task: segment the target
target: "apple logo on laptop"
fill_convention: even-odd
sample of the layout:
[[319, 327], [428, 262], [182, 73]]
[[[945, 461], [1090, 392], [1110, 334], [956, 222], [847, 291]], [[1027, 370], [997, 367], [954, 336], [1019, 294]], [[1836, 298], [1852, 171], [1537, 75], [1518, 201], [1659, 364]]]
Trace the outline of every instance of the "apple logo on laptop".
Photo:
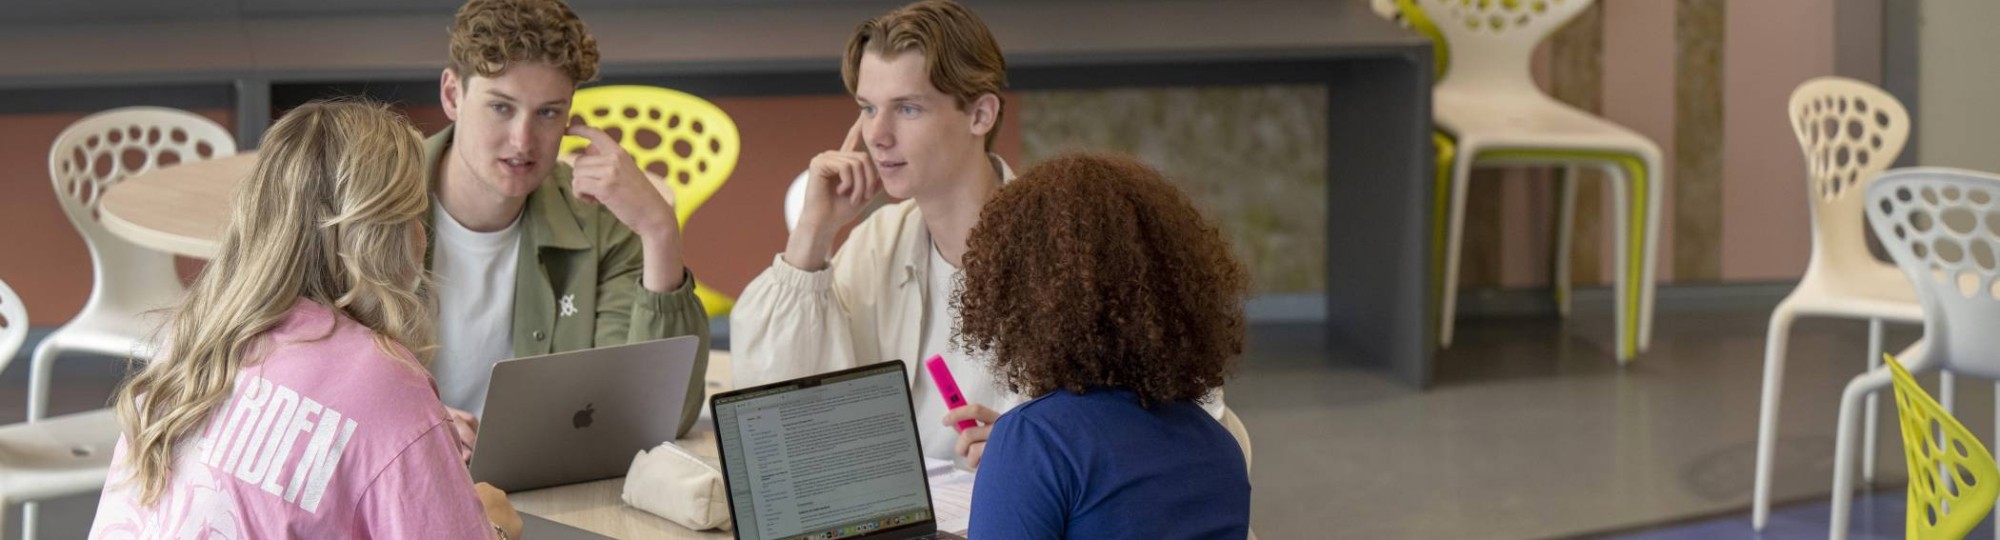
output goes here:
[[585, 408], [576, 412], [573, 416], [573, 426], [577, 429], [581, 429], [589, 427], [593, 421], [592, 417], [594, 413], [593, 404], [587, 403]]

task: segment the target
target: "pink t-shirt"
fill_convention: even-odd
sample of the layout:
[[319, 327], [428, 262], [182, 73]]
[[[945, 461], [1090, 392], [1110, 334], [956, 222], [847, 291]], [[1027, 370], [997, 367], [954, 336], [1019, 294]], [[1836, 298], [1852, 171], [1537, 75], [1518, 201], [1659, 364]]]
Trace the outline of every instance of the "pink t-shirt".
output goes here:
[[124, 439], [119, 442], [90, 538], [487, 538], [492, 532], [465, 466], [458, 460], [457, 441], [429, 374], [412, 363], [385, 355], [376, 345], [372, 331], [316, 303], [301, 300], [280, 325], [259, 338], [258, 349], [269, 351], [260, 362], [239, 369], [234, 395], [211, 415], [206, 428], [184, 439], [177, 448], [172, 476], [160, 498], [149, 508], [140, 505]]

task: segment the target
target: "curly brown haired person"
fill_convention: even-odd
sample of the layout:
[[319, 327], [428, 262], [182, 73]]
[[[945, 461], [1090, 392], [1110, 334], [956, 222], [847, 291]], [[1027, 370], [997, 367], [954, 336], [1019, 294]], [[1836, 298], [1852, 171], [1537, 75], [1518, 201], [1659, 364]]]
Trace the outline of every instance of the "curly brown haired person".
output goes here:
[[1040, 163], [989, 201], [969, 241], [963, 288], [957, 296], [960, 342], [973, 350], [991, 350], [993, 372], [1013, 391], [1034, 397], [1061, 389], [1079, 393], [1102, 387], [1130, 389], [1144, 406], [1177, 401], [1196, 401], [1220, 385], [1243, 347], [1246, 274], [1215, 227], [1198, 212], [1189, 198], [1150, 168], [1130, 158], [1105, 154], [1072, 154]]
[[1071, 153], [1034, 166], [987, 201], [968, 242], [962, 288], [955, 298], [960, 346], [989, 354], [993, 377], [1013, 391], [1032, 398], [999, 417], [990, 433], [974, 493], [969, 536], [976, 538], [1243, 538], [1247, 535], [1250, 487], [1242, 450], [1233, 436], [1196, 404], [1221, 386], [1244, 347], [1246, 273], [1215, 226], [1155, 170], [1125, 156]]

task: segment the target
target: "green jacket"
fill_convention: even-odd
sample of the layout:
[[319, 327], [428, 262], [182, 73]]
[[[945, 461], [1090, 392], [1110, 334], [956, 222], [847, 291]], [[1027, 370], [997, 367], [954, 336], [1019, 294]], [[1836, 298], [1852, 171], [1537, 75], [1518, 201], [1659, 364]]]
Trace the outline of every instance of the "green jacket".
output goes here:
[[[679, 289], [661, 294], [645, 290], [640, 282], [643, 271], [643, 254], [639, 238], [604, 207], [578, 201], [572, 194], [570, 166], [558, 163], [544, 183], [530, 194], [525, 205], [514, 300], [512, 350], [515, 358], [632, 343], [685, 335], [699, 336], [700, 342], [677, 435], [684, 435], [696, 420], [702, 407], [709, 351], [709, 321], [703, 305], [694, 292], [694, 276], [686, 272]], [[430, 166], [433, 191], [441, 168], [437, 167], [455, 132], [450, 125], [425, 141], [426, 161]], [[435, 230], [426, 211], [426, 228], [435, 247]], [[426, 265], [432, 260], [427, 251]]]

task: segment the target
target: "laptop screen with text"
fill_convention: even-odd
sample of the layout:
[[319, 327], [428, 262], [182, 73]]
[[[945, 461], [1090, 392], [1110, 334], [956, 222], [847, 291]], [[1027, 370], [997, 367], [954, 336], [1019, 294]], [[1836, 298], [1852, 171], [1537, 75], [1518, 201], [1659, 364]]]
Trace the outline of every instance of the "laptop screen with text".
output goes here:
[[904, 372], [900, 363], [887, 363], [716, 397], [714, 412], [738, 538], [751, 540], [830, 539], [848, 538], [932, 521], [929, 493]]

